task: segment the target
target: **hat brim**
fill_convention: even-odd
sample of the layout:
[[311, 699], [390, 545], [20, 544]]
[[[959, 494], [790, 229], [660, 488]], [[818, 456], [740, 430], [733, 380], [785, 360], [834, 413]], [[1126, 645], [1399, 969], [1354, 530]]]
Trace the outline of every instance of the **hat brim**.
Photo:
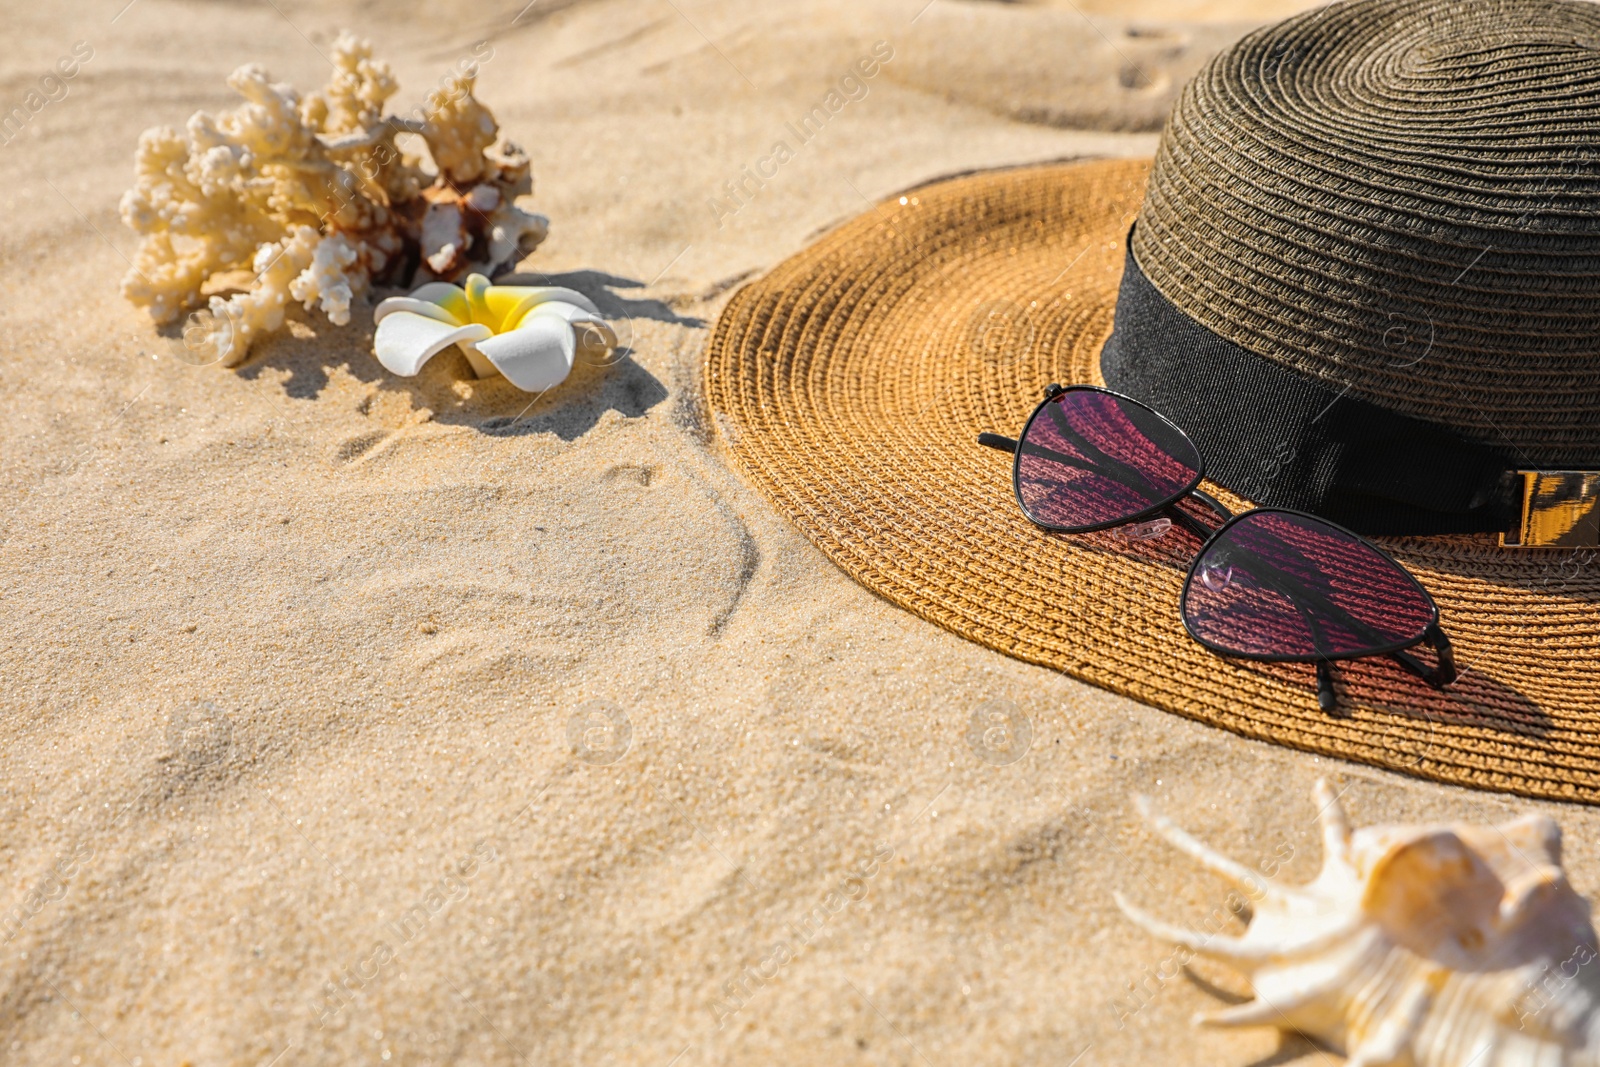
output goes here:
[[[1340, 663], [1336, 715], [1319, 710], [1313, 666], [1226, 660], [1190, 639], [1178, 615], [1179, 594], [1196, 542], [1178, 531], [1155, 541], [1131, 541], [1113, 530], [1072, 536], [1045, 532], [1024, 518], [1012, 493], [1009, 458], [974, 443], [980, 431], [1015, 435], [1049, 382], [1101, 384], [1098, 353], [1110, 332], [1128, 228], [1141, 202], [1147, 161], [1095, 161], [985, 173], [928, 185], [873, 207], [737, 292], [718, 319], [708, 347], [706, 399], [737, 464], [834, 562], [867, 588], [962, 637], [1146, 703], [1238, 734], [1442, 781], [1544, 798], [1600, 802], [1600, 562], [1584, 553], [1500, 549], [1489, 536], [1382, 540], [1434, 596], [1463, 671], [1453, 687], [1437, 692], [1384, 657]], [[1207, 488], [1237, 510], [1250, 503], [1209, 483]]]

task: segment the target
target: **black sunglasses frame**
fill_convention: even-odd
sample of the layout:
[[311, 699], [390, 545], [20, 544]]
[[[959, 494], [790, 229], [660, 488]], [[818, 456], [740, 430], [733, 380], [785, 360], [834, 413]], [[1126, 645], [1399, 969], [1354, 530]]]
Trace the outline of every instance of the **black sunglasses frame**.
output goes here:
[[[1012, 489], [1024, 516], [1041, 528], [1064, 533], [1086, 533], [1137, 524], [1161, 515], [1203, 541], [1189, 564], [1179, 602], [1179, 617], [1191, 638], [1217, 655], [1259, 662], [1309, 662], [1317, 665], [1319, 707], [1330, 713], [1336, 706], [1330, 663], [1386, 654], [1433, 687], [1441, 689], [1457, 680], [1452, 644], [1440, 625], [1438, 606], [1431, 595], [1399, 561], [1365, 537], [1313, 514], [1285, 508], [1254, 508], [1236, 515], [1199, 486], [1204, 478], [1204, 458], [1180, 427], [1144, 403], [1109, 389], [1086, 385], [1064, 387], [1054, 383], [1046, 388], [1044, 398], [1030, 415], [1019, 438], [1013, 439], [990, 433], [979, 434], [978, 444], [1013, 454]], [[1186, 609], [1188, 597], [1208, 547], [1239, 521], [1261, 514], [1284, 514], [1316, 522], [1360, 542], [1387, 561], [1409, 580], [1430, 609], [1430, 622], [1418, 637], [1392, 642], [1355, 653], [1333, 656], [1310, 653], [1248, 653], [1222, 647], [1200, 636], [1190, 624]], [[1040, 521], [1027, 508], [1021, 492], [1020, 467], [1024, 442], [1035, 419], [1068, 392], [1096, 392], [1133, 405], [1162, 422], [1189, 445], [1195, 457], [1196, 476], [1185, 489], [1133, 515], [1106, 522], [1077, 526], [1063, 526]], [[1176, 505], [1192, 496], [1224, 520], [1220, 527], [1210, 527]], [[1434, 649], [1438, 664], [1431, 669], [1406, 651], [1425, 643]], [[1294, 596], [1284, 593], [1285, 598], [1296, 604]]]
[[[1080, 385], [1068, 387], [1047, 386], [1045, 397], [1029, 417], [1014, 445], [1012, 471], [1013, 491], [1025, 516], [1037, 526], [1061, 533], [1089, 533], [1140, 522], [1164, 511], [1190, 495], [1195, 495], [1224, 518], [1232, 516], [1219, 502], [1197, 489], [1204, 478], [1203, 458], [1185, 433], [1169, 419], [1140, 402], [1106, 389]], [[1163, 423], [1186, 442], [1195, 455], [1196, 476], [1184, 489], [1130, 517], [1094, 524], [1067, 526], [1042, 521], [1029, 511], [1022, 497], [1020, 467], [1023, 454], [1022, 445], [1034, 423], [1060, 397], [1073, 392], [1093, 392], [1106, 394], [1136, 405]], [[980, 435], [980, 443], [994, 445], [983, 438], [997, 435]], [[1182, 521], [1173, 516], [1167, 516], [1177, 523]]]

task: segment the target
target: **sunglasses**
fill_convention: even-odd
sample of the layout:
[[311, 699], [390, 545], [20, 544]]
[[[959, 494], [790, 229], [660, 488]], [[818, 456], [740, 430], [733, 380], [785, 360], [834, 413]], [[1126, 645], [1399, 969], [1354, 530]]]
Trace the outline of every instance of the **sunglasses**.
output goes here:
[[[1065, 533], [1083, 533], [1128, 525], [1127, 536], [1141, 541], [1162, 536], [1177, 524], [1204, 542], [1188, 570], [1180, 600], [1180, 616], [1190, 636], [1216, 653], [1258, 661], [1316, 663], [1320, 709], [1331, 713], [1337, 707], [1332, 662], [1385, 654], [1437, 689], [1456, 680], [1455, 658], [1432, 597], [1402, 565], [1367, 539], [1319, 518], [1289, 509], [1259, 508], [1236, 515], [1198, 487], [1205, 469], [1196, 446], [1174, 423], [1138, 401], [1098, 387], [1051, 385], [1016, 440], [989, 433], [979, 434], [978, 443], [1014, 454], [1013, 486], [1023, 514], [1039, 527]], [[1200, 502], [1222, 521], [1212, 527], [1178, 504], [1188, 498]], [[1436, 666], [1430, 668], [1405, 650], [1426, 642], [1436, 652]]]

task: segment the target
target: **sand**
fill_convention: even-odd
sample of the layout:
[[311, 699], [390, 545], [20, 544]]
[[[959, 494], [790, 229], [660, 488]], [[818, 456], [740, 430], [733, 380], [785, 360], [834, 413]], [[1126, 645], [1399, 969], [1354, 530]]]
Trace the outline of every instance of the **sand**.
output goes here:
[[[1600, 885], [1596, 812], [1471, 793], [1242, 741], [966, 643], [885, 603], [843, 577], [730, 468], [699, 399], [700, 352], [727, 293], [875, 198], [961, 170], [1082, 156], [1149, 154], [1171, 94], [1211, 51], [1286, 6], [1176, 3], [1021, 5], [950, 0], [779, 5], [699, 0], [458, 4], [112, 2], [65, 10], [11, 4], [0, 17], [6, 109], [80, 39], [95, 49], [77, 77], [0, 154], [4, 422], [0, 424], [0, 908], [0, 1060], [8, 1064], [923, 1064], [1326, 1064], [1338, 1058], [1271, 1031], [1197, 1032], [1188, 1017], [1244, 990], [1229, 971], [1198, 962], [1186, 971], [1113, 908], [1113, 889], [1177, 920], [1200, 923], [1225, 892], [1149, 834], [1131, 807], [1140, 792], [1248, 864], [1286, 857], [1284, 877], [1305, 878], [1318, 865], [1311, 782], [1333, 776], [1358, 822], [1550, 812], [1564, 824], [1575, 883]], [[387, 376], [370, 356], [371, 309], [343, 329], [303, 315], [237, 371], [191, 366], [116, 291], [134, 242], [115, 212], [140, 130], [231, 103], [223, 78], [249, 60], [306, 89], [323, 83], [325, 46], [342, 26], [372, 37], [415, 103], [477, 40], [494, 44], [478, 92], [531, 157], [553, 236], [524, 267], [585, 291], [624, 327], [633, 354], [614, 368], [590, 368], [534, 406], [504, 382], [472, 380], [462, 358], [438, 358], [412, 381]], [[736, 212], [717, 198], [879, 40], [895, 50], [879, 77]], [[965, 738], [975, 711], [1025, 717], [1031, 745], [982, 759]]]

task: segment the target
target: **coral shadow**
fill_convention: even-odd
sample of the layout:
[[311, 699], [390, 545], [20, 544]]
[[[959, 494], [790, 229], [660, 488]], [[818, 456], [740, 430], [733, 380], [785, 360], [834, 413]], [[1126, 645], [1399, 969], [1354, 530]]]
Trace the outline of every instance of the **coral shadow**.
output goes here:
[[316, 400], [327, 387], [333, 368], [341, 368], [361, 382], [378, 382], [390, 377], [371, 353], [373, 326], [370, 307], [352, 307], [352, 322], [344, 328], [313, 319], [296, 309], [290, 315], [291, 326], [278, 333], [258, 338], [246, 361], [233, 370], [244, 380], [257, 381], [268, 370], [286, 372], [281, 384], [285, 397], [297, 400]]

